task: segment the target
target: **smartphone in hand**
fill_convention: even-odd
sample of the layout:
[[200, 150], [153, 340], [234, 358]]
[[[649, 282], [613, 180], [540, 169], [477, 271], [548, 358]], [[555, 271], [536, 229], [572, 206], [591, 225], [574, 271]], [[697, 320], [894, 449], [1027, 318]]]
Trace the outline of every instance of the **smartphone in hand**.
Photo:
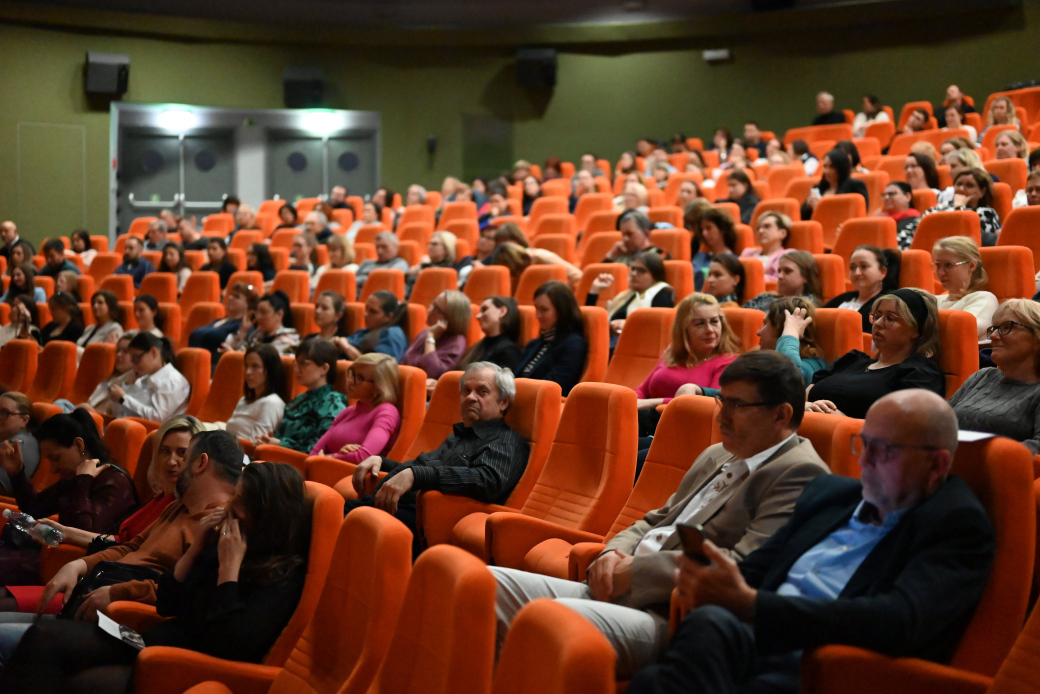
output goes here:
[[712, 563], [703, 552], [703, 546], [704, 538], [702, 525], [697, 525], [677, 524], [677, 528], [684, 555], [691, 560], [705, 566]]

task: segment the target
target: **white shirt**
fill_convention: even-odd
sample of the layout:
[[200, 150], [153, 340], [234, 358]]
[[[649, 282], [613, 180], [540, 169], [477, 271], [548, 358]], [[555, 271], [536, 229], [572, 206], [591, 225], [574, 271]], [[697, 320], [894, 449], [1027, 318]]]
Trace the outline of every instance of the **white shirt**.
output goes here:
[[978, 338], [979, 342], [987, 340], [986, 331], [992, 324], [994, 313], [1000, 305], [995, 295], [987, 291], [975, 291], [967, 294], [958, 300], [952, 300], [948, 294], [937, 296], [937, 308], [944, 309], [967, 311], [976, 317]]
[[778, 444], [745, 459], [734, 459], [724, 464], [715, 476], [710, 479], [691, 499], [673, 524], [652, 529], [642, 539], [635, 549], [634, 556], [640, 556], [659, 551], [665, 542], [676, 530], [675, 526], [686, 522], [702, 510], [730, 485], [738, 483], [751, 474], [783, 446], [797, 435], [793, 434]]
[[840, 309], [849, 309], [857, 311], [863, 306], [864, 302], [862, 302], [857, 299], [851, 299], [841, 303], [838, 307]]
[[225, 430], [237, 437], [254, 442], [262, 435], [272, 433], [281, 421], [284, 413], [285, 404], [278, 394], [272, 393], [258, 399], [251, 403], [247, 403], [244, 397], [239, 400], [233, 413], [225, 425]]
[[167, 364], [155, 373], [142, 377], [124, 389], [125, 395], [120, 406], [120, 416], [134, 416], [161, 423], [173, 415], [184, 413], [190, 396], [191, 387], [186, 378], [171, 364]]

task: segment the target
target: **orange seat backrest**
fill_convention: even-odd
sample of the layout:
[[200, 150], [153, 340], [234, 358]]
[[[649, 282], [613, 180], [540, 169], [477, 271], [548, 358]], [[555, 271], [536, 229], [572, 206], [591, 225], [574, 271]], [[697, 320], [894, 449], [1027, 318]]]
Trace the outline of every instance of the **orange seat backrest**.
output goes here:
[[822, 225], [818, 222], [807, 220], [805, 221], [793, 221], [789, 240], [787, 245], [788, 249], [804, 250], [813, 254], [819, 254], [824, 252]]
[[[573, 235], [569, 233], [540, 233], [531, 240], [531, 247], [545, 249], [557, 254], [564, 260], [573, 263], [574, 259], [575, 245], [575, 239]], [[546, 221], [554, 215], [547, 215], [540, 220], [540, 226], [544, 227]]]
[[541, 215], [536, 222], [531, 224], [529, 236], [532, 240], [544, 235], [553, 234], [557, 234], [564, 235], [572, 239], [576, 239], [577, 233], [573, 215], [566, 213], [550, 213]]
[[953, 236], [967, 236], [975, 241], [977, 245], [981, 245], [981, 226], [978, 214], [970, 210], [946, 210], [931, 213], [922, 217], [915, 233], [910, 248], [931, 252], [935, 242], [942, 238]]
[[814, 257], [819, 273], [823, 301], [826, 302], [844, 292], [846, 285], [846, 279], [848, 275], [844, 258], [835, 254], [815, 254]]
[[396, 439], [393, 446], [386, 456], [393, 460], [403, 460], [406, 453], [410, 448], [422, 424], [426, 406], [426, 374], [422, 369], [404, 365], [398, 366], [401, 391], [401, 419]]
[[692, 233], [682, 228], [681, 221], [674, 229], [652, 229], [649, 236], [651, 244], [667, 252], [672, 260], [690, 262], [691, 258], [691, 249]]
[[411, 533], [400, 521], [373, 508], [359, 508], [343, 519], [331, 556], [328, 573], [312, 618], [305, 628], [283, 668], [272, 683], [269, 694], [333, 694], [338, 691], [364, 691], [371, 683], [389, 648], [411, 573]]
[[762, 200], [757, 203], [754, 209], [750, 225], [753, 229], [757, 227], [757, 221], [760, 216], [766, 212], [776, 212], [787, 216], [793, 221], [791, 222], [800, 220], [800, 205], [797, 200], [790, 198], [777, 197], [767, 200]]
[[220, 286], [218, 273], [210, 271], [197, 271], [192, 273], [187, 280], [180, 298], [180, 302], [183, 312], [187, 315], [195, 304], [201, 302], [219, 302], [221, 298]]
[[559, 281], [567, 283], [567, 275], [564, 267], [557, 265], [530, 265], [522, 271], [516, 287], [515, 298], [519, 305], [533, 305], [534, 293], [542, 285], [550, 281]]
[[588, 295], [594, 280], [602, 274], [610, 274], [614, 279], [614, 283], [609, 287], [600, 291], [597, 296], [596, 305], [606, 308], [609, 301], [622, 292], [628, 290], [629, 269], [622, 263], [594, 263], [584, 267], [582, 278], [579, 282], [575, 294], [579, 304], [584, 304], [586, 296]]
[[584, 330], [584, 336], [588, 345], [585, 365], [580, 382], [598, 382], [603, 380], [607, 369], [610, 350], [608, 316], [606, 310], [597, 306], [580, 306]]
[[186, 323], [182, 332], [179, 347], [183, 348], [188, 346], [188, 342], [191, 332], [200, 327], [205, 326], [214, 321], [224, 317], [226, 312], [223, 304], [215, 302], [198, 302], [193, 305], [188, 313]]
[[683, 215], [682, 211], [679, 207], [672, 205], [666, 205], [658, 207], [651, 207], [648, 211], [648, 216], [653, 223], [661, 223], [670, 225], [671, 227], [682, 228]]
[[160, 302], [159, 307], [164, 317], [164, 323], [163, 328], [164, 334], [170, 341], [172, 345], [179, 345], [182, 334], [182, 315], [180, 305], [173, 302]]
[[817, 341], [824, 354], [825, 360], [830, 363], [852, 350], [862, 350], [862, 318], [858, 311], [834, 308], [816, 308]]
[[816, 184], [816, 179], [802, 176], [789, 179], [781, 192], [782, 197], [787, 198], [795, 199], [799, 205], [804, 204], [812, 187]]
[[950, 398], [969, 376], [976, 372], [979, 367], [977, 321], [974, 315], [965, 311], [939, 309], [939, 325], [941, 349], [940, 354], [940, 366], [946, 377], [946, 398]]
[[232, 289], [237, 283], [244, 283], [253, 287], [258, 295], [262, 295], [264, 283], [263, 276], [259, 271], [251, 270], [239, 270], [232, 273], [224, 290], [223, 295], [223, 300], [226, 300]]
[[468, 201], [461, 201], [459, 202], [450, 202], [444, 205], [442, 209], [440, 218], [437, 225], [437, 230], [445, 230], [448, 223], [457, 219], [465, 219], [478, 220], [477, 211], [475, 203]]
[[607, 254], [616, 243], [621, 240], [621, 233], [617, 231], [604, 231], [594, 232], [590, 230], [582, 240], [580, 261], [582, 267], [595, 263], [602, 263], [605, 259]]
[[380, 291], [389, 291], [395, 295], [400, 302], [404, 300], [405, 277], [402, 270], [381, 268], [373, 270], [368, 276], [361, 289], [359, 300], [364, 303], [373, 292]]
[[150, 294], [159, 302], [176, 302], [178, 294], [177, 289], [177, 277], [173, 273], [155, 272], [144, 277], [138, 292], [139, 295]]
[[289, 297], [290, 303], [299, 303], [308, 302], [310, 297], [309, 273], [304, 270], [282, 270], [275, 275], [271, 291], [283, 291]]
[[892, 140], [889, 151], [890, 155], [908, 155], [915, 143], [924, 142], [932, 144], [938, 152], [943, 142], [956, 137], [962, 137], [970, 140], [970, 134], [968, 130], [961, 128], [946, 130], [931, 129], [912, 133], [901, 133]]
[[750, 351], [759, 345], [758, 331], [762, 326], [765, 313], [756, 309], [734, 308], [722, 308], [723, 313], [731, 328], [740, 340], [742, 353]]
[[71, 389], [76, 377], [77, 365], [76, 343], [59, 340], [54, 340], [45, 345], [38, 358], [38, 368], [31, 387], [26, 394], [31, 401], [51, 402], [66, 395]]
[[458, 286], [458, 272], [453, 268], [432, 267], [421, 270], [413, 286], [409, 301], [426, 307], [440, 294], [446, 290], [456, 290]]
[[931, 267], [931, 251], [917, 250], [907, 250], [901, 252], [899, 279], [900, 288], [913, 287], [928, 290], [931, 294], [935, 289], [935, 283], [934, 274]]
[[884, 188], [889, 184], [889, 177], [887, 173], [882, 171], [876, 171], [867, 173], [857, 172], [852, 174], [852, 177], [863, 182], [867, 188], [869, 201], [866, 208], [868, 212], [875, 210], [881, 207], [882, 200], [881, 198]]
[[99, 383], [109, 377], [113, 370], [115, 362], [115, 345], [110, 343], [94, 343], [86, 346], [78, 368], [72, 388], [66, 397], [75, 405], [85, 404]]
[[222, 354], [213, 373], [212, 382], [218, 384], [218, 387], [211, 388], [197, 416], [203, 422], [226, 422], [233, 414], [239, 400], [243, 394], [245, 369], [244, 364], [245, 353], [240, 351], [233, 351]]
[[134, 478], [141, 454], [148, 432], [142, 424], [127, 418], [118, 418], [109, 423], [104, 434], [104, 441], [114, 461], [128, 472], [130, 476]]
[[109, 275], [100, 281], [99, 286], [99, 290], [106, 290], [111, 291], [116, 294], [120, 301], [133, 301], [135, 294], [135, 290], [132, 277], [129, 275]]
[[539, 220], [543, 215], [550, 214], [565, 214], [569, 212], [567, 199], [558, 197], [541, 197], [534, 200], [528, 215], [528, 229], [535, 229]]
[[414, 223], [421, 223], [428, 224], [432, 227], [435, 221], [435, 210], [431, 207], [424, 205], [408, 205], [403, 211], [398, 223], [398, 228]]
[[752, 257], [750, 258], [739, 258], [745, 273], [743, 297], [737, 297], [743, 303], [766, 291], [764, 272], [764, 264], [757, 258]]
[[990, 160], [984, 162], [985, 169], [991, 174], [995, 175], [1000, 181], [1008, 184], [1013, 192], [1024, 189], [1029, 172], [1026, 161], [1021, 158]]
[[665, 268], [666, 283], [673, 288], [674, 303], [677, 303], [694, 291], [693, 267], [689, 260], [667, 260], [664, 262]]
[[625, 329], [621, 334], [604, 378], [604, 382], [624, 386], [634, 390], [645, 380], [659, 360], [664, 351], [671, 344], [671, 334], [676, 310], [672, 308], [646, 308], [633, 312], [626, 320]]
[[613, 196], [608, 193], [586, 193], [579, 198], [574, 211], [575, 223], [575, 228], [578, 233], [585, 231], [593, 214], [599, 212], [611, 212], [613, 205]]
[[833, 248], [840, 226], [849, 219], [866, 216], [866, 202], [861, 194], [855, 193], [850, 194], [837, 194], [821, 198], [812, 215], [812, 219], [821, 223], [825, 248]]
[[1013, 245], [1027, 247], [1032, 251], [1034, 271], [1040, 273], [1040, 234], [1035, 233], [1040, 227], [1040, 206], [1029, 206], [1013, 209], [1004, 221], [997, 242], [997, 246]]
[[480, 305], [488, 296], [496, 296], [509, 297], [511, 293], [510, 288], [510, 277], [508, 269], [503, 266], [486, 266], [482, 267], [476, 267], [470, 272], [463, 290], [472, 303]]
[[1034, 262], [1033, 253], [1029, 248], [1021, 246], [1002, 245], [993, 247], [985, 247], [980, 250], [983, 265], [990, 277], [986, 289], [995, 295], [1000, 303], [1011, 298], [1031, 298], [1036, 292], [1033, 266]]
[[0, 383], [11, 391], [24, 392], [30, 387], [36, 374], [39, 356], [39, 344], [34, 340], [15, 339], [8, 342], [0, 351]]
[[87, 271], [99, 285], [104, 278], [112, 274], [115, 270], [122, 262], [122, 255], [114, 253], [105, 253], [99, 252], [95, 257]]
[[860, 470], [857, 457], [851, 451], [851, 436], [860, 432], [863, 424], [863, 420], [841, 416], [812, 412], [805, 412], [798, 430], [798, 435], [811, 440], [814, 449], [835, 474], [859, 478]]
[[804, 165], [800, 162], [789, 165], [782, 165], [771, 168], [766, 176], [766, 182], [769, 186], [771, 191], [772, 197], [779, 199], [783, 195], [788, 183], [793, 179], [806, 177]]
[[567, 527], [602, 534], [608, 530], [627, 499], [634, 479], [637, 439], [636, 397], [632, 390], [621, 386], [602, 383], [579, 383], [569, 394], [545, 465], [521, 511], [526, 515], [545, 520]]
[[[476, 219], [456, 219], [447, 223], [444, 228], [445, 231], [454, 235], [459, 240], [463, 240], [467, 242], [471, 248], [475, 247], [479, 234], [479, 225]], [[425, 243], [422, 247], [425, 249]]]
[[191, 385], [191, 393], [185, 413], [193, 415], [199, 411], [206, 400], [210, 387], [211, 363], [211, 355], [208, 350], [199, 348], [183, 348], [176, 353], [177, 368], [185, 377]]
[[612, 209], [607, 210], [602, 210], [591, 213], [587, 221], [587, 228], [579, 231], [584, 231], [587, 236], [598, 232], [613, 231], [617, 231], [617, 221], [620, 213]]
[[897, 233], [895, 221], [888, 217], [865, 217], [846, 221], [842, 226], [833, 248], [833, 254], [842, 257], [847, 268], [851, 260], [851, 256], [857, 247], [864, 245], [873, 245], [881, 249], [890, 248], [895, 248], [897, 244]]

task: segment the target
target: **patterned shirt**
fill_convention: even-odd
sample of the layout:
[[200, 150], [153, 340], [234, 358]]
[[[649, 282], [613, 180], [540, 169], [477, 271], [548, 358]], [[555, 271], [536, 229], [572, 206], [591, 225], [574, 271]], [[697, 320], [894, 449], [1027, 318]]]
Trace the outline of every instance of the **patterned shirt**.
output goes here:
[[274, 435], [279, 441], [279, 445], [304, 453], [309, 453], [320, 438], [328, 431], [336, 417], [348, 404], [345, 395], [332, 390], [327, 384], [319, 388], [305, 392], [294, 399], [285, 407], [283, 418]]

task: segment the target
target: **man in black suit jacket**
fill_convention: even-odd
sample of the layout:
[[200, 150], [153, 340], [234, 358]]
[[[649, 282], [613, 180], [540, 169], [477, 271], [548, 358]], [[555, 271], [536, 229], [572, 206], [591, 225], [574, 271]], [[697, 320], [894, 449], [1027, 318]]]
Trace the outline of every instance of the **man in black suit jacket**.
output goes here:
[[711, 563], [705, 566], [683, 558], [677, 583], [680, 599], [689, 606], [695, 598], [699, 607], [686, 616], [660, 662], [637, 673], [627, 690], [631, 694], [677, 692], [798, 692], [801, 651], [826, 644], [844, 644], [877, 651], [893, 657], [915, 657], [943, 663], [951, 657], [987, 584], [995, 548], [993, 530], [985, 511], [967, 484], [958, 477], [947, 478], [957, 439], [957, 419], [945, 400], [925, 390], [902, 390], [880, 399], [869, 410], [859, 440], [862, 481], [828, 475], [809, 484], [797, 503], [792, 520], [738, 565], [706, 540], [702, 549]]
[[13, 221], [8, 220], [0, 223], [0, 240], [4, 241], [4, 246], [0, 250], [0, 256], [3, 256], [9, 263], [11, 249], [19, 242], [26, 244], [28, 246], [31, 256], [36, 254], [35, 248], [27, 241], [20, 238], [16, 225]]

